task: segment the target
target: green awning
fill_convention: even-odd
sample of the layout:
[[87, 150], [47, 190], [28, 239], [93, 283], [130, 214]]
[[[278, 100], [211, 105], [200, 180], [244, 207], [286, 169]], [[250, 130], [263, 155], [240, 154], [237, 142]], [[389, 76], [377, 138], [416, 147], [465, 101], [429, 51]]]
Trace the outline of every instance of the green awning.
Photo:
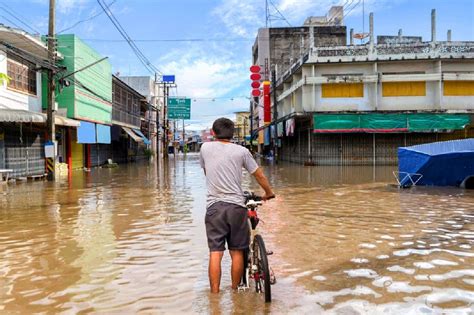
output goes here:
[[410, 131], [422, 131], [445, 130], [456, 130], [463, 129], [470, 124], [470, 117], [467, 115], [443, 114], [415, 114], [409, 116], [408, 121]]
[[372, 132], [413, 132], [451, 130], [461, 130], [471, 123], [470, 116], [465, 114], [438, 114], [420, 113], [413, 114], [369, 113], [361, 114], [316, 114], [313, 116], [314, 132], [321, 133], [335, 133]]
[[351, 130], [360, 128], [360, 115], [356, 114], [316, 114], [313, 116], [314, 126], [314, 130], [331, 130], [335, 129], [342, 130]]
[[368, 114], [360, 115], [360, 122], [361, 120], [360, 128], [370, 130], [377, 129], [386, 130], [407, 129], [407, 118], [406, 114], [382, 114], [378, 113], [376, 114]]

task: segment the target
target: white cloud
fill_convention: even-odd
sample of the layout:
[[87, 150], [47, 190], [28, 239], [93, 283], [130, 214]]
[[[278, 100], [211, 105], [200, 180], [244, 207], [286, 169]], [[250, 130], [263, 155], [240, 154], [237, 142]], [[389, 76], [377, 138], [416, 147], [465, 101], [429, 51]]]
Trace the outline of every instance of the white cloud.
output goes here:
[[84, 7], [90, 0], [58, 0], [57, 3], [57, 8], [60, 12], [65, 14], [73, 11], [82, 10]]
[[213, 10], [212, 14], [221, 20], [222, 23], [235, 35], [243, 37], [248, 37], [254, 35], [257, 29], [265, 24], [264, 10], [262, 6], [258, 1], [240, 0], [225, 0]]
[[[245, 37], [253, 37], [259, 27], [264, 27], [265, 23], [265, 8], [262, 1], [260, 2], [252, 0], [224, 0], [217, 6], [213, 12], [214, 16], [218, 17], [225, 26], [235, 35]], [[349, 16], [362, 14], [362, 4], [361, 0], [321, 0], [317, 1], [311, 0], [281, 0], [273, 2], [278, 9], [291, 25], [296, 26], [302, 25], [305, 19], [310, 16], [322, 16], [326, 15], [332, 5], [345, 5], [344, 14]], [[407, 0], [365, 0], [365, 13], [367, 14], [372, 11], [394, 5], [401, 2], [405, 2]], [[271, 26], [287, 26], [285, 20], [273, 20]], [[278, 12], [270, 4], [270, 14], [278, 16]]]
[[248, 73], [248, 66], [241, 56], [235, 56], [232, 51], [218, 47], [199, 47], [194, 45], [189, 49], [175, 50], [160, 59], [156, 64], [160, 65], [160, 70], [165, 74], [175, 74], [178, 87], [178, 95], [192, 98], [192, 124], [194, 129], [204, 129], [204, 126], [210, 126], [215, 119], [221, 117], [234, 117], [233, 112], [248, 108], [249, 101], [244, 97], [248, 92], [246, 88]]

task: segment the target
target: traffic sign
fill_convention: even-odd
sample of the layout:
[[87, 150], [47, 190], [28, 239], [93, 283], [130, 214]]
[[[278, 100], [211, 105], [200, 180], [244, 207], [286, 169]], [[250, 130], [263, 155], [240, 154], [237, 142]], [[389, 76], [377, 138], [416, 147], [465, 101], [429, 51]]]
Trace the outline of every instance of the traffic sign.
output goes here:
[[190, 119], [191, 105], [191, 99], [187, 98], [168, 98], [168, 115], [168, 119]]
[[165, 83], [175, 83], [175, 75], [163, 75], [162, 78], [162, 82]]

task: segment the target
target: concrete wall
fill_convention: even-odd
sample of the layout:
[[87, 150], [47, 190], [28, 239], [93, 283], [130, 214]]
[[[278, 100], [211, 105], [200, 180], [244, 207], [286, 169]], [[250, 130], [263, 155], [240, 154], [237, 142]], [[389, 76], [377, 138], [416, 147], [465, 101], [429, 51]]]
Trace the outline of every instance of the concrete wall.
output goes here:
[[[37, 86], [36, 95], [32, 95], [25, 92], [21, 92], [10, 89], [7, 87], [7, 83], [5, 81], [0, 87], [0, 110], [3, 108], [7, 109], [22, 110], [26, 110], [38, 112], [42, 112], [41, 105], [42, 98], [41, 79], [41, 73], [37, 71], [36, 78], [37, 82]], [[7, 74], [7, 59], [6, 52], [0, 49], [0, 73]]]
[[[374, 111], [442, 111], [446, 110], [465, 111], [474, 111], [474, 93], [470, 90], [469, 80], [474, 72], [474, 61], [460, 59], [447, 61], [433, 60], [401, 61], [403, 60], [341, 63], [304, 64], [301, 70], [294, 73], [290, 78], [280, 85], [277, 91], [279, 117], [283, 117], [294, 111], [317, 112]], [[323, 97], [322, 90], [322, 84], [337, 83], [358, 82], [363, 84], [363, 97]], [[421, 86], [417, 82], [421, 82], [427, 87], [417, 96], [383, 96], [383, 89], [390, 84], [404, 86]], [[451, 82], [458, 82], [466, 85], [464, 95], [452, 96], [445, 96], [442, 89], [447, 80], [459, 80]]]

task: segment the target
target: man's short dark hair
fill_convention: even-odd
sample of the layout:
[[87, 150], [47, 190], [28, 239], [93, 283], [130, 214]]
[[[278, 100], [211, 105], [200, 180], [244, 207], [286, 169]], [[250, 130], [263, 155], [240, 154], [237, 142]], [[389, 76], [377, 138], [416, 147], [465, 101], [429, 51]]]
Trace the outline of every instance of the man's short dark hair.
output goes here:
[[216, 138], [219, 139], [225, 139], [230, 140], [233, 138], [234, 132], [234, 124], [230, 119], [224, 118], [220, 118], [216, 120], [215, 120], [213, 124], [212, 129]]

